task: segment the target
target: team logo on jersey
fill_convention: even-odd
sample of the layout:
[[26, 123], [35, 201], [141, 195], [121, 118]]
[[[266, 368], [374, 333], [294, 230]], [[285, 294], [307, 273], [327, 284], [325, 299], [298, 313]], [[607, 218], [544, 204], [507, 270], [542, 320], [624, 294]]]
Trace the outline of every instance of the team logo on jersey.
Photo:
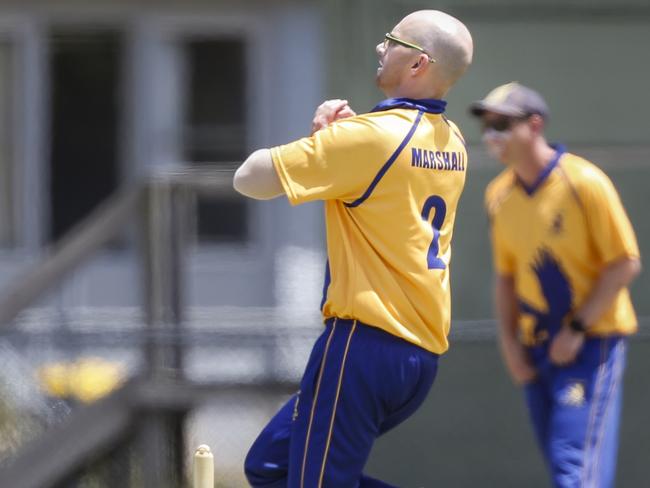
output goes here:
[[551, 234], [556, 235], [558, 235], [562, 233], [564, 229], [564, 217], [562, 213], [558, 213], [555, 217], [552, 223], [551, 228]]
[[539, 283], [541, 291], [547, 305], [546, 310], [537, 308], [528, 302], [520, 298], [519, 303], [522, 312], [533, 317], [535, 322], [533, 335], [535, 343], [541, 343], [553, 337], [561, 328], [564, 318], [572, 310], [573, 292], [570, 283], [561, 265], [549, 249], [541, 248], [530, 266], [531, 270], [535, 275]]
[[586, 394], [584, 385], [581, 381], [577, 381], [568, 385], [561, 395], [560, 399], [560, 403], [566, 406], [575, 407], [580, 407], [584, 405], [586, 400]]

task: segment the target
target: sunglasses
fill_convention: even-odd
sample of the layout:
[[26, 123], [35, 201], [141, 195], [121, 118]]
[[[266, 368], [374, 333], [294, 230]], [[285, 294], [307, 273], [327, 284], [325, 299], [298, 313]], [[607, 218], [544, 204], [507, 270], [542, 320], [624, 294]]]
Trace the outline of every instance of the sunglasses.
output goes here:
[[416, 44], [403, 40], [395, 36], [390, 33], [386, 33], [384, 37], [384, 41], [383, 42], [384, 48], [387, 48], [390, 42], [409, 48], [417, 50], [426, 55], [429, 59], [429, 63], [434, 63], [437, 61], [421, 47]]
[[522, 117], [504, 117], [493, 120], [487, 121], [484, 120], [482, 123], [482, 131], [493, 130], [497, 132], [505, 132], [511, 130], [513, 126], [528, 119], [531, 116], [527, 115]]

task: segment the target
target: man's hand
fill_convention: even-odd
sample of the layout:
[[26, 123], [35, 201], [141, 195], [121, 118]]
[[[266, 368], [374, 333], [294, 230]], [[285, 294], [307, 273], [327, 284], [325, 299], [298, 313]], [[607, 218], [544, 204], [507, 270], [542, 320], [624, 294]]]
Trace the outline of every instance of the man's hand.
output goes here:
[[355, 116], [356, 114], [349, 106], [347, 100], [334, 99], [325, 101], [316, 109], [312, 123], [311, 135], [312, 134], [326, 127], [334, 121], [349, 117]]
[[501, 341], [502, 352], [506, 366], [514, 383], [520, 386], [533, 381], [537, 376], [537, 371], [531, 363], [524, 347], [519, 342], [511, 341]]
[[565, 366], [573, 363], [584, 345], [585, 337], [584, 333], [575, 331], [565, 325], [554, 338], [551, 343], [549, 355], [551, 363], [560, 366]]
[[525, 348], [518, 338], [518, 301], [515, 291], [514, 280], [513, 276], [500, 274], [496, 276], [495, 287], [495, 300], [499, 321], [499, 343], [504, 362], [514, 383], [520, 386], [531, 382], [537, 377], [537, 372], [532, 364]]

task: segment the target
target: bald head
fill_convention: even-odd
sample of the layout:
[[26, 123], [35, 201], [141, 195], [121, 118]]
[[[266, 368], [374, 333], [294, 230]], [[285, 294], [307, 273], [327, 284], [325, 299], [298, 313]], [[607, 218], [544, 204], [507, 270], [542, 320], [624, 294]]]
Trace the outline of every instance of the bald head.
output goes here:
[[471, 63], [473, 54], [473, 43], [471, 35], [466, 26], [459, 20], [443, 12], [434, 10], [420, 10], [407, 15], [393, 30], [406, 38], [411, 39], [425, 50], [436, 61], [428, 74], [429, 82], [433, 83], [443, 96], [464, 73]]

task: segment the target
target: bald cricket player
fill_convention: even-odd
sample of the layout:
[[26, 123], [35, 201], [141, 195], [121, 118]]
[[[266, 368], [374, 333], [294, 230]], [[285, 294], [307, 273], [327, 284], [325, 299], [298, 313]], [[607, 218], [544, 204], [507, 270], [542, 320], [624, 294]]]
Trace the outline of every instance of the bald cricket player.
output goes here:
[[282, 146], [254, 151], [236, 172], [233, 184], [238, 192], [255, 199], [271, 199], [285, 194], [292, 205], [318, 200], [324, 200], [328, 258], [321, 309], [325, 326], [314, 346], [297, 393], [280, 410], [256, 439], [245, 461], [246, 476], [253, 487], [347, 488], [391, 486], [362, 474], [375, 439], [412, 415], [426, 398], [436, 375], [439, 355], [448, 349], [450, 310], [449, 268], [452, 234], [458, 200], [463, 189], [468, 161], [464, 141], [458, 128], [445, 117], [445, 96], [472, 61], [473, 43], [469, 31], [459, 20], [439, 11], [425, 10], [406, 15], [376, 47], [379, 63], [376, 80], [379, 87], [388, 98], [358, 117], [345, 100], [330, 100], [317, 107], [310, 136]]

